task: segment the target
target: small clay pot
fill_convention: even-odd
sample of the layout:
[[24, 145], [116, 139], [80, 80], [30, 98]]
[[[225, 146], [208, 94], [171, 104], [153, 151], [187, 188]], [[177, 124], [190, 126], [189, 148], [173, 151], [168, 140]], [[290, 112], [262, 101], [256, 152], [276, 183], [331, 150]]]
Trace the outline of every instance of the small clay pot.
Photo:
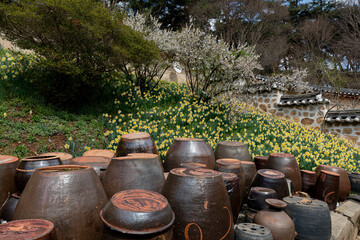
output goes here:
[[12, 219], [13, 214], [18, 202], [20, 197], [17, 193], [13, 193], [3, 206], [1, 210], [1, 216], [0, 218], [6, 221], [11, 221]]
[[270, 198], [275, 199], [277, 198], [277, 195], [275, 190], [270, 188], [258, 187], [252, 187], [249, 192], [247, 203], [249, 209], [258, 211], [269, 206], [265, 201], [265, 200]]
[[335, 210], [338, 200], [339, 187], [340, 175], [336, 173], [325, 170], [320, 170], [320, 174], [318, 178], [317, 179], [315, 187], [315, 198], [323, 201], [327, 203], [331, 211]]
[[349, 178], [345, 169], [338, 167], [331, 166], [325, 165], [319, 165], [315, 170], [317, 178], [319, 177], [320, 173], [321, 170], [325, 170], [339, 174], [339, 185], [338, 200], [341, 201], [345, 201], [345, 199], [349, 196], [351, 189], [351, 184]]
[[274, 239], [285, 240], [293, 240], [296, 235], [294, 222], [292, 220], [283, 210], [287, 205], [285, 202], [277, 199], [267, 199], [265, 200], [270, 206], [270, 208], [266, 208], [260, 211], [255, 215], [254, 219], [254, 223], [262, 225], [268, 228], [271, 232]]
[[224, 180], [225, 185], [229, 196], [232, 212], [234, 219], [235, 223], [237, 219], [241, 209], [240, 190], [239, 179], [237, 175], [233, 173], [228, 173], [222, 172], [221, 174]]
[[[105, 206], [100, 213], [101, 218], [106, 227], [114, 233], [110, 235], [118, 235], [120, 240], [126, 237], [134, 237], [130, 239], [136, 239], [136, 235], [149, 235], [157, 239], [157, 235], [153, 234], [159, 233], [160, 238], [164, 231], [168, 230], [172, 225], [175, 219], [175, 216], [166, 198], [158, 193], [150, 191], [137, 189], [127, 190], [115, 194]], [[102, 239], [110, 239], [104, 237], [109, 234], [102, 234]]]
[[63, 152], [46, 152], [48, 153], [43, 153], [38, 156], [58, 156], [63, 163], [63, 164], [68, 165], [73, 158], [73, 156], [71, 154]]
[[270, 230], [266, 227], [258, 224], [252, 223], [242, 223], [235, 225], [235, 240], [273, 240], [272, 234], [271, 234]]
[[19, 192], [22, 192], [30, 178], [36, 169], [44, 167], [62, 165], [63, 163], [60, 158], [59, 156], [48, 156], [42, 155], [44, 156], [32, 156], [22, 159], [20, 163], [16, 169], [15, 178], [14, 177], [16, 187]]
[[23, 220], [20, 220], [8, 222], [4, 224], [0, 224], [0, 233], [1, 239], [14, 240], [26, 239], [27, 240], [51, 240], [51, 234], [54, 229], [54, 224], [49, 221], [41, 219], [27, 219]]
[[83, 153], [83, 156], [90, 157], [100, 157], [109, 158], [109, 162], [111, 159], [111, 158], [115, 157], [115, 153], [110, 150], [104, 149], [91, 149], [93, 150], [89, 150]]
[[193, 169], [202, 168], [206, 168], [206, 165], [204, 164], [198, 163], [194, 163], [191, 162], [187, 163], [180, 163], [180, 167], [183, 168], [189, 168]]
[[313, 171], [305, 170], [301, 170], [302, 182], [302, 191], [307, 193], [311, 196], [314, 196], [315, 185], [316, 181], [316, 173]]
[[162, 193], [168, 200], [176, 216], [174, 224], [174, 240], [195, 239], [227, 239], [229, 240], [234, 238], [233, 223], [233, 218], [228, 194], [222, 177], [220, 173], [216, 171], [202, 168], [198, 169], [177, 168], [171, 170], [163, 188]]
[[101, 181], [109, 164], [111, 160], [111, 158], [98, 156], [81, 156], [83, 157], [79, 157], [73, 158], [70, 162], [70, 164], [73, 165], [89, 166], [93, 168], [96, 172], [100, 179]]
[[141, 189], [158, 192], [161, 192], [163, 186], [165, 181], [163, 169], [158, 155], [156, 154], [145, 153], [143, 154], [136, 154], [123, 157], [116, 157], [112, 159], [103, 177], [102, 183], [107, 194], [109, 198], [116, 193], [124, 190], [137, 189]]
[[83, 239], [92, 240], [99, 239], [102, 223], [99, 215], [100, 211], [107, 202], [107, 198], [99, 178], [93, 168], [88, 166], [68, 165], [62, 165], [36, 169], [22, 193], [13, 215], [13, 220], [26, 219], [45, 219], [53, 222], [56, 227], [52, 235], [52, 239]]
[[252, 187], [261, 187], [270, 188], [275, 190], [278, 198], [282, 199], [287, 196], [289, 196], [289, 192], [286, 179], [284, 174], [281, 172], [275, 170], [269, 169], [261, 169], [257, 171], [257, 174], [254, 179], [252, 185]]
[[123, 135], [122, 135], [117, 147], [116, 156], [118, 157], [122, 156], [126, 156], [131, 153], [147, 153], [158, 154], [158, 151], [156, 146], [153, 140], [150, 135], [150, 134], [143, 132], [134, 132], [136, 133], [131, 133]]
[[294, 155], [285, 153], [273, 153], [269, 155], [269, 157], [267, 167], [269, 169], [273, 169], [284, 173], [286, 178], [290, 179], [292, 182], [293, 190], [294, 192], [299, 191], [301, 191], [302, 187], [302, 181], [300, 171], [300, 169]]
[[10, 195], [16, 191], [15, 183], [14, 180], [14, 176], [16, 171], [16, 167], [18, 164], [18, 158], [13, 156], [4, 155], [0, 155], [0, 206], [2, 206], [4, 202], [8, 199]]
[[218, 143], [215, 149], [215, 159], [231, 158], [246, 161], [251, 161], [251, 157], [248, 149], [245, 143], [233, 141], [224, 141]]
[[244, 171], [245, 179], [245, 200], [247, 199], [248, 193], [250, 189], [252, 182], [256, 175], [257, 171], [256, 166], [254, 162], [246, 161], [240, 161]]
[[255, 155], [254, 160], [257, 170], [263, 169], [267, 169], [268, 157], [269, 156], [256, 156]]
[[214, 169], [215, 159], [213, 151], [209, 145], [202, 139], [188, 138], [175, 138], [174, 141], [168, 150], [164, 162], [164, 168], [166, 172], [170, 171], [170, 170], [175, 168], [179, 168], [181, 163], [193, 162], [196, 163], [205, 164], [208, 169]]

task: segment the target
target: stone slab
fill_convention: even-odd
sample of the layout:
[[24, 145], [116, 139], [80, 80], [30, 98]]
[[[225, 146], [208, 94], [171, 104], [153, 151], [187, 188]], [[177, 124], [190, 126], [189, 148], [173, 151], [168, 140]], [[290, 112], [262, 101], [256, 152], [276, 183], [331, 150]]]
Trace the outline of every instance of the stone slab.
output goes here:
[[349, 217], [350, 221], [355, 225], [357, 225], [359, 221], [360, 213], [360, 203], [353, 200], [347, 200], [336, 209], [335, 212], [342, 214], [348, 217]]
[[[331, 214], [332, 232], [332, 240], [349, 240], [354, 239], [354, 235], [353, 230], [354, 232], [354, 227], [351, 221], [345, 216], [339, 213], [333, 212], [332, 210]], [[356, 233], [355, 237], [358, 234]]]

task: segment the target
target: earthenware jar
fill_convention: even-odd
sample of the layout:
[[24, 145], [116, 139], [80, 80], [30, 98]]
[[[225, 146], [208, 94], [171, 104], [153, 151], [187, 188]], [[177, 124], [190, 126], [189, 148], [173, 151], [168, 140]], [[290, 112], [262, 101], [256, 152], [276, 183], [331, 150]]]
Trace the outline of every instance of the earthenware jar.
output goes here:
[[231, 158], [246, 161], [251, 161], [251, 157], [248, 149], [245, 143], [233, 141], [224, 141], [218, 143], [215, 149], [215, 159]]
[[269, 155], [269, 157], [267, 167], [268, 169], [272, 169], [277, 170], [284, 173], [286, 178], [290, 179], [292, 182], [293, 190], [294, 192], [299, 191], [301, 191], [302, 187], [302, 181], [300, 171], [300, 169], [294, 155], [285, 153], [273, 153]]
[[14, 181], [14, 176], [16, 171], [16, 167], [18, 164], [18, 158], [13, 156], [4, 155], [0, 155], [0, 206], [2, 206], [4, 202], [8, 199], [10, 195], [16, 191], [16, 189]]
[[252, 223], [242, 223], [235, 225], [235, 240], [273, 240], [272, 234], [271, 234], [270, 230], [266, 227], [258, 224]]
[[320, 173], [321, 170], [325, 170], [339, 174], [339, 191], [338, 195], [339, 201], [344, 201], [349, 195], [351, 190], [351, 186], [349, 178], [345, 169], [338, 167], [331, 166], [325, 165], [319, 165], [315, 170], [317, 178], [319, 177]]
[[20, 197], [19, 196], [17, 193], [13, 193], [3, 206], [1, 210], [1, 215], [0, 219], [2, 219], [6, 221], [11, 221], [12, 219], [13, 214], [18, 202]]
[[353, 191], [357, 193], [360, 193], [360, 173], [354, 172], [347, 172], [351, 185], [351, 191]]
[[99, 178], [93, 168], [88, 166], [68, 165], [55, 166], [36, 169], [22, 193], [19, 201], [13, 215], [13, 220], [37, 218], [52, 221], [56, 227], [52, 235], [53, 239], [83, 239], [92, 240], [99, 239], [102, 223], [99, 215], [101, 210], [107, 202], [107, 198]]
[[83, 153], [83, 156], [89, 157], [92, 156], [99, 157], [103, 157], [111, 159], [111, 158], [115, 157], [115, 153], [113, 151], [105, 149], [91, 149], [93, 150], [89, 150]]
[[271, 206], [262, 210], [257, 213], [254, 218], [254, 223], [262, 225], [266, 227], [271, 231], [272, 235], [275, 240], [293, 240], [296, 235], [294, 223], [292, 220], [283, 210], [287, 205], [285, 202], [277, 199], [266, 199], [265, 201]]
[[314, 192], [316, 180], [316, 173], [313, 171], [305, 170], [301, 170], [302, 182], [302, 191], [307, 193], [311, 196], [314, 196]]
[[189, 168], [193, 169], [200, 168], [206, 168], [206, 165], [205, 164], [197, 163], [192, 163], [189, 162], [185, 163], [180, 163], [180, 167], [183, 168]]
[[289, 195], [289, 192], [286, 179], [284, 174], [281, 172], [275, 170], [269, 169], [261, 169], [257, 171], [257, 174], [254, 179], [252, 185], [252, 187], [262, 187], [274, 189], [276, 192], [277, 196], [280, 200]]
[[113, 196], [116, 193], [120, 191], [132, 189], [141, 189], [153, 191], [157, 192], [161, 192], [163, 186], [165, 181], [163, 169], [158, 155], [156, 154], [145, 153], [143, 154], [136, 154], [123, 157], [116, 157], [112, 159], [104, 175], [102, 182], [105, 190], [109, 198]]
[[117, 148], [116, 155], [117, 157], [129, 155], [127, 154], [131, 153], [149, 153], [158, 154], [158, 151], [156, 146], [153, 140], [150, 135], [150, 134], [143, 132], [134, 132], [136, 133], [131, 133], [123, 135], [122, 135]]
[[29, 240], [51, 240], [51, 234], [54, 229], [54, 224], [49, 221], [41, 219], [27, 219], [23, 220], [20, 220], [8, 222], [4, 224], [0, 224], [0, 233], [1, 239], [16, 240], [24, 239]]
[[285, 197], [284, 200], [287, 204], [287, 206], [284, 210], [290, 217], [293, 220], [297, 234], [297, 239], [308, 239], [327, 240], [331, 240], [331, 222], [330, 211], [328, 205], [324, 202], [319, 200], [306, 198], [302, 197]]
[[185, 163], [190, 162], [205, 164], [208, 169], [214, 169], [215, 159], [213, 151], [209, 145], [202, 139], [188, 138], [175, 138], [174, 141], [168, 150], [165, 157], [164, 166], [165, 171], [169, 171], [174, 168], [179, 168], [181, 163]]
[[38, 156], [58, 156], [63, 163], [64, 164], [69, 164], [70, 162], [73, 158], [73, 156], [71, 154], [62, 152], [46, 152], [48, 153], [43, 153]]
[[240, 161], [244, 171], [245, 181], [245, 200], [247, 199], [248, 193], [250, 189], [252, 182], [256, 175], [257, 171], [256, 166], [254, 162], [246, 161]]
[[336, 173], [325, 170], [321, 170], [320, 173], [319, 177], [317, 179], [315, 187], [315, 198], [324, 201], [328, 204], [330, 210], [332, 211], [336, 209], [337, 201], [338, 203], [339, 183], [340, 175]]
[[101, 238], [102, 240], [117, 239], [125, 240], [126, 239], [157, 239], [172, 240], [172, 229], [171, 227], [175, 219], [175, 216], [166, 198], [158, 193], [146, 190], [134, 189], [132, 190], [126, 190], [115, 194], [105, 206], [100, 213], [101, 218], [106, 227], [102, 233]]
[[267, 167], [268, 160], [268, 156], [256, 156], [255, 155], [254, 160], [257, 170], [264, 169], [268, 168]]
[[163, 195], [167, 198], [176, 216], [174, 224], [174, 240], [207, 239], [234, 239], [233, 220], [229, 198], [223, 179], [220, 173], [216, 171], [202, 168], [196, 169], [177, 168], [171, 170], [162, 190]]
[[265, 201], [265, 200], [270, 198], [275, 199], [277, 198], [277, 195], [275, 190], [270, 188], [258, 187], [252, 187], [249, 192], [247, 203], [248, 208], [252, 209], [253, 210], [261, 210], [269, 206]]
[[245, 193], [245, 175], [240, 160], [234, 159], [218, 159], [217, 161], [216, 159], [215, 170], [222, 172], [233, 173], [237, 175], [239, 179], [240, 193], [240, 208], [241, 210], [244, 201]]
[[14, 178], [17, 190], [20, 192], [22, 192], [30, 178], [36, 169], [44, 167], [61, 165], [63, 164], [59, 157], [57, 156], [47, 156], [43, 155], [45, 156], [32, 156], [22, 159], [20, 163], [16, 169], [15, 178]]
[[111, 160], [111, 158], [98, 156], [81, 156], [83, 157], [79, 157], [73, 158], [70, 162], [70, 164], [73, 165], [89, 166], [93, 167], [97, 174], [100, 178], [101, 181], [109, 164]]
[[237, 219], [241, 209], [241, 205], [239, 179], [237, 175], [233, 173], [226, 173], [222, 172], [221, 174], [224, 180], [225, 185], [228, 193], [231, 206], [232, 212], [234, 219], [235, 223]]

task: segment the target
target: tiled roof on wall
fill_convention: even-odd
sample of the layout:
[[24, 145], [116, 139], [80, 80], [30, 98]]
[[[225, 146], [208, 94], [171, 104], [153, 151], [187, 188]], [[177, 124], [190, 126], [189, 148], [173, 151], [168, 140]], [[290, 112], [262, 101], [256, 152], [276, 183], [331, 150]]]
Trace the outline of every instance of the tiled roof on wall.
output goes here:
[[325, 119], [326, 122], [360, 122], [360, 109], [354, 109], [352, 110], [339, 110], [329, 111]]
[[315, 92], [313, 93], [308, 94], [288, 95], [283, 95], [278, 103], [278, 106], [285, 106], [298, 105], [317, 104], [321, 103], [324, 104], [328, 104], [331, 102], [327, 99], [322, 97], [322, 94], [319, 92]]

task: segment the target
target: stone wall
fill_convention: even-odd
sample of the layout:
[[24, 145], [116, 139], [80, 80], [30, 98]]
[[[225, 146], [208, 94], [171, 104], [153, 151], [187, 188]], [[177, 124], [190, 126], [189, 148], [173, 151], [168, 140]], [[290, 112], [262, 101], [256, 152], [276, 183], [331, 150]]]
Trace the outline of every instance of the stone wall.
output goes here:
[[325, 122], [323, 132], [330, 133], [331, 133], [336, 136], [343, 137], [355, 143], [357, 143], [357, 145], [360, 145], [360, 124], [358, 123], [340, 123], [334, 122], [336, 123]]

